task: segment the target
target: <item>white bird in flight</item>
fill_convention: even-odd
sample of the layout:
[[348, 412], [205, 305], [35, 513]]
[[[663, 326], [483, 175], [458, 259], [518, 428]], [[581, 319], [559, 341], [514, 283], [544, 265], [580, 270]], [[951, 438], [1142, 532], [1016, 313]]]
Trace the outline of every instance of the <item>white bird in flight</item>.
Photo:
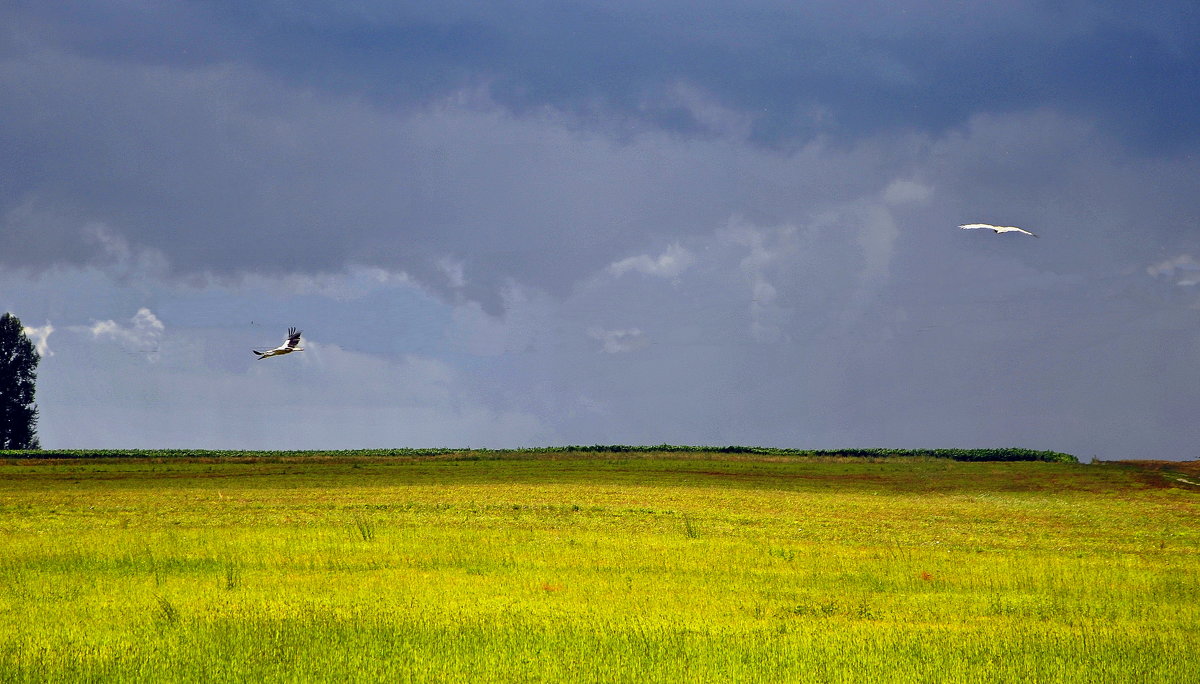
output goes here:
[[301, 332], [294, 327], [288, 328], [288, 335], [284, 343], [276, 348], [265, 351], [251, 350], [254, 354], [258, 355], [259, 360], [272, 356], [287, 354], [296, 351], [304, 351], [304, 348], [298, 346], [301, 336]]
[[1021, 228], [1013, 226], [999, 226], [983, 223], [961, 224], [959, 228], [966, 230], [973, 229], [988, 229], [993, 231], [998, 234], [1009, 232], [1016, 232], [1036, 237], [1040, 237], [1031, 232]]

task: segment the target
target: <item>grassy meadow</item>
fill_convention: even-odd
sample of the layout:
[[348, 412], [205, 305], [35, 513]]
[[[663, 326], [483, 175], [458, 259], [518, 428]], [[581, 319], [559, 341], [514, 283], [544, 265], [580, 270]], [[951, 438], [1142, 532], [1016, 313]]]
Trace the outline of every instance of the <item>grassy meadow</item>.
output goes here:
[[140, 457], [0, 460], [0, 681], [556, 681], [597, 682], [828, 681], [1195, 682], [1200, 671], [1200, 485], [1198, 464], [1144, 466], [1039, 462], [962, 462], [937, 458], [840, 458], [741, 453], [596, 452], [404, 456]]

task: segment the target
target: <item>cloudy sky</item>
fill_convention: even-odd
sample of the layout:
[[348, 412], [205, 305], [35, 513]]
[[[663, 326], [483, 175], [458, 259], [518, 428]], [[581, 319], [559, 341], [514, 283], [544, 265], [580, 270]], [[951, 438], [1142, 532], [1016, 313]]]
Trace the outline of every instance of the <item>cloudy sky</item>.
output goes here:
[[[339, 448], [627, 443], [742, 444], [822, 448], [1019, 446], [1066, 451], [1087, 458], [1200, 458], [1200, 10], [1195, 2], [709, 2], [382, 2], [17, 2], [0, 3], [0, 309], [18, 314], [43, 352], [38, 387], [43, 447]], [[258, 362], [249, 349], [279, 344], [288, 325], [303, 329], [305, 352]], [[956, 229], [978, 221], [1027, 227], [1041, 238]]]

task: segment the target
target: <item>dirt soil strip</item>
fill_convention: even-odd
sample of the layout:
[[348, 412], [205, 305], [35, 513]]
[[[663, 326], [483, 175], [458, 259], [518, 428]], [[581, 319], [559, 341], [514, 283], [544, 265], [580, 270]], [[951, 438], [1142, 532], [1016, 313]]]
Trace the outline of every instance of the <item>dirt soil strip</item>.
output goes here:
[[1140, 460], [1119, 461], [1120, 464], [1133, 467], [1146, 473], [1156, 475], [1177, 486], [1181, 484], [1200, 488], [1200, 460], [1182, 461]]

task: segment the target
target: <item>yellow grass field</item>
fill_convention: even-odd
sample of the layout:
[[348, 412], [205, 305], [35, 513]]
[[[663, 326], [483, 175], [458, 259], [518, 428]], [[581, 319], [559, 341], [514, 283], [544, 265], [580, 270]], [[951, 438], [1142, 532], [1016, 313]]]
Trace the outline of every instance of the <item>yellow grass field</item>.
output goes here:
[[529, 452], [499, 456], [227, 458], [198, 457], [0, 461], [0, 681], [464, 681], [1195, 682], [1200, 671], [1200, 485], [1196, 464], [969, 463], [930, 458], [856, 459], [691, 453], [570, 455]]

